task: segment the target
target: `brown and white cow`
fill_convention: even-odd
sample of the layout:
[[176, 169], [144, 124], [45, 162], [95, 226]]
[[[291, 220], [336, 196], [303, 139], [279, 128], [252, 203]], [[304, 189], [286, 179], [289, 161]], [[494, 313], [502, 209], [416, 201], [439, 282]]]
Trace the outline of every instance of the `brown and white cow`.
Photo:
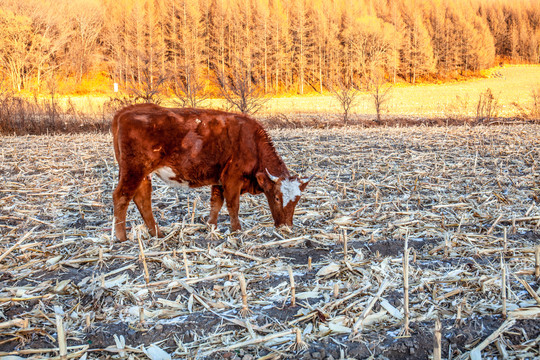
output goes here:
[[151, 174], [155, 174], [169, 185], [194, 187], [211, 186], [211, 206], [209, 224], [216, 225], [220, 209], [226, 200], [232, 231], [242, 229], [238, 217], [240, 195], [244, 193], [258, 194], [262, 192], [266, 195], [276, 228], [282, 225], [291, 226], [295, 207], [309, 181], [291, 175], [275, 149], [267, 133], [257, 121], [245, 115], [220, 111], [185, 108], [179, 109], [170, 109], [151, 104], [140, 104], [126, 107], [116, 113], [112, 122], [112, 129], [115, 153], [119, 166], [119, 181], [113, 195], [116, 237], [121, 241], [126, 241], [126, 214], [129, 203], [133, 198], [152, 236], [162, 236], [151, 211]]

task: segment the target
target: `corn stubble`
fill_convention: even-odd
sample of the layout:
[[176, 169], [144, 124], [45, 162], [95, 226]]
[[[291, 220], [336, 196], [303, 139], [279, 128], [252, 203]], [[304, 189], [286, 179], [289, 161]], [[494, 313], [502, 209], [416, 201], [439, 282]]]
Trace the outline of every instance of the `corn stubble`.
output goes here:
[[[227, 215], [209, 239], [210, 229], [203, 223], [209, 212], [208, 189], [177, 191], [154, 180], [154, 210], [167, 235], [165, 239], [150, 238], [134, 206], [128, 211], [129, 240], [121, 245], [112, 239], [110, 195], [117, 178], [109, 135], [68, 135], [33, 137], [0, 137], [0, 173], [4, 180], [0, 188], [0, 259], [0, 284], [0, 336], [6, 343], [20, 346], [14, 353], [0, 352], [0, 356], [91, 356], [91, 345], [78, 343], [73, 338], [90, 339], [99, 328], [112, 329], [119, 321], [141, 331], [177, 323], [175, 345], [155, 344], [175, 357], [186, 358], [197, 356], [219, 357], [223, 352], [241, 350], [253, 354], [298, 357], [317, 342], [330, 339], [346, 344], [349, 350], [367, 343], [374, 336], [399, 341], [400, 335], [418, 339], [435, 330], [435, 346], [429, 341], [427, 354], [447, 358], [448, 350], [447, 332], [465, 329], [471, 317], [499, 317], [504, 312], [503, 295], [506, 295], [506, 319], [481, 342], [465, 348], [452, 344], [453, 358], [471, 356], [538, 356], [538, 347], [505, 347], [507, 333], [522, 334], [522, 320], [540, 316], [535, 282], [540, 275], [540, 252], [538, 244], [540, 209], [533, 196], [539, 192], [540, 125], [439, 128], [316, 129], [276, 130], [271, 135], [292, 172], [317, 174], [297, 208], [293, 234], [274, 231], [271, 216], [263, 197], [241, 197], [241, 211], [245, 233], [227, 234]], [[212, 328], [187, 337], [179, 320], [205, 316], [227, 327]], [[146, 343], [136, 344], [118, 334], [111, 350], [138, 357]], [[48, 349], [24, 342], [20, 332], [49, 339], [57, 347]], [[14, 316], [4, 309], [38, 303], [34, 310]], [[53, 306], [60, 306], [70, 316], [57, 315]], [[440, 347], [437, 319], [444, 325]], [[56, 335], [63, 326], [67, 343]], [[425, 333], [415, 324], [427, 324]], [[33, 280], [22, 285], [16, 278]], [[81, 296], [93, 301], [78, 302]]]

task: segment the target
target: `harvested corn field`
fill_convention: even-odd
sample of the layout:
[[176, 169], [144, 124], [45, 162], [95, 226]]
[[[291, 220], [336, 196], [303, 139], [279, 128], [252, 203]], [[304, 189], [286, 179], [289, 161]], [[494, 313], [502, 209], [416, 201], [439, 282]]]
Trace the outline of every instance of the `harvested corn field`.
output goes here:
[[265, 196], [242, 196], [240, 216], [244, 232], [230, 234], [227, 212], [223, 208], [218, 229], [209, 229], [204, 222], [209, 213], [209, 189], [175, 190], [154, 179], [153, 211], [167, 236], [161, 239], [150, 238], [133, 204], [128, 213], [128, 241], [122, 244], [112, 239], [112, 191], [116, 185], [117, 170], [109, 135], [83, 135], [0, 137], [0, 357], [20, 358], [241, 359], [307, 359], [374, 358], [403, 359], [490, 357], [533, 358], [540, 356], [539, 242], [540, 238], [540, 125], [509, 126], [384, 128], [315, 130], [307, 129], [271, 131], [274, 142], [292, 173], [315, 175], [297, 208], [293, 232], [275, 230]]

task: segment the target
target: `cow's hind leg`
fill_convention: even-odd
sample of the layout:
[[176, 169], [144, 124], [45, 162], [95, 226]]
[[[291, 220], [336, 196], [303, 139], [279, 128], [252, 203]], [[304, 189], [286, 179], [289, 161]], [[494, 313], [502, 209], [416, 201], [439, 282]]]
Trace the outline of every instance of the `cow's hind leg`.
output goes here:
[[211, 206], [210, 215], [208, 223], [211, 225], [217, 226], [217, 221], [219, 213], [222, 207], [224, 202], [223, 187], [218, 185], [213, 185], [211, 189]]
[[126, 230], [126, 216], [129, 203], [133, 198], [144, 177], [145, 176], [126, 176], [121, 174], [118, 184], [113, 193], [114, 216], [115, 220], [115, 233], [118, 240], [122, 242], [127, 239]]
[[163, 237], [162, 233], [159, 229], [152, 213], [151, 204], [151, 195], [152, 189], [150, 175], [147, 175], [143, 180], [137, 189], [134, 195], [133, 199], [144, 221], [150, 232], [151, 236]]

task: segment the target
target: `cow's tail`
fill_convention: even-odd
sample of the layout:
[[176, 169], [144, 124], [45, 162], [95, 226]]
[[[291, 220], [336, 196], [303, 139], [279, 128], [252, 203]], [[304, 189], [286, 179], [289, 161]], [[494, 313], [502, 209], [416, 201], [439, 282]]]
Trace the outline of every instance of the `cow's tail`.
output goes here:
[[114, 115], [111, 126], [111, 130], [113, 138], [113, 142], [115, 157], [117, 162], [120, 163], [120, 151], [118, 135], [119, 125], [119, 119], [121, 115], [122, 111], [119, 111]]

